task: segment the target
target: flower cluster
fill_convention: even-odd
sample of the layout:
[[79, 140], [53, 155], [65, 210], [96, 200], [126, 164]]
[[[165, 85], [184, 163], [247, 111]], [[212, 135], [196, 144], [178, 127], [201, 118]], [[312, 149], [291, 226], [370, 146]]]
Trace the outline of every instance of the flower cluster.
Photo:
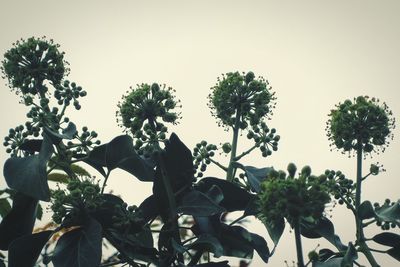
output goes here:
[[208, 144], [207, 142], [203, 140], [203, 141], [195, 145], [197, 146], [193, 149], [193, 154], [194, 168], [197, 173], [197, 177], [202, 177], [204, 172], [206, 171], [207, 167], [211, 162], [212, 158], [215, 154], [216, 149], [217, 151], [217, 146], [212, 144]]
[[81, 86], [77, 86], [75, 82], [71, 82], [67, 80], [66, 80], [62, 83], [64, 84], [59, 84], [55, 86], [55, 89], [54, 96], [57, 100], [59, 105], [64, 105], [69, 106], [72, 100], [72, 102], [75, 108], [75, 109], [79, 110], [81, 107], [78, 100], [79, 97], [83, 97], [87, 95], [87, 92], [83, 90]]
[[34, 153], [33, 151], [21, 150], [20, 147], [24, 142], [27, 136], [29, 135], [33, 135], [38, 136], [39, 134], [39, 129], [35, 127], [35, 128], [32, 127], [27, 129], [26, 131], [24, 125], [20, 125], [18, 126], [10, 129], [8, 134], [4, 139], [3, 145], [7, 148], [5, 152], [10, 153], [11, 157], [22, 156], [26, 156], [30, 155]]
[[252, 130], [249, 130], [247, 137], [249, 139], [253, 139], [254, 142], [256, 147], [259, 147], [263, 157], [266, 157], [271, 155], [273, 150], [274, 151], [278, 151], [278, 141], [280, 140], [280, 136], [276, 134], [276, 130], [275, 128], [269, 129], [265, 122], [260, 122], [262, 123], [258, 126], [259, 125], [254, 125], [252, 126]]
[[349, 179], [340, 171], [326, 170], [324, 175], [322, 176], [327, 182], [328, 187], [330, 192], [338, 202], [341, 205], [345, 204], [350, 205], [354, 204], [355, 200], [355, 195], [356, 185], [353, 180]]
[[266, 117], [267, 117], [274, 105], [275, 98], [268, 81], [261, 77], [256, 79], [253, 72], [244, 73], [240, 74], [239, 72], [231, 72], [223, 75], [222, 79], [218, 78], [217, 84], [211, 88], [212, 92], [209, 96], [209, 106], [212, 110], [212, 114], [220, 120], [220, 125], [223, 125], [233, 127], [236, 123], [236, 117], [239, 112], [240, 120], [239, 125], [241, 129], [247, 128], [249, 124], [252, 125], [257, 125]]
[[99, 185], [94, 183], [90, 180], [86, 178], [82, 180], [76, 179], [70, 181], [67, 186], [67, 190], [63, 190], [59, 189], [55, 190], [52, 195], [53, 198], [51, 208], [53, 212], [53, 219], [55, 223], [59, 224], [65, 220], [69, 221], [73, 221], [80, 218], [76, 218], [83, 212], [87, 212], [89, 213], [93, 212], [104, 202], [102, 198], [100, 193], [100, 189]]
[[151, 156], [152, 152], [159, 149], [159, 142], [164, 142], [166, 137], [167, 127], [161, 122], [176, 124], [181, 113], [174, 111], [178, 106], [179, 100], [175, 100], [174, 91], [171, 87], [161, 86], [155, 82], [152, 85], [146, 84], [137, 85], [136, 89], [132, 88], [122, 97], [122, 101], [118, 104], [117, 121], [125, 130], [130, 132], [136, 139], [135, 147], [139, 153], [145, 156]]
[[19, 90], [24, 94], [30, 94], [34, 95], [39, 94], [43, 94], [47, 92], [47, 87], [42, 83], [47, 80], [54, 85], [58, 85], [68, 71], [67, 67], [68, 63], [64, 60], [64, 53], [58, 50], [59, 45], [54, 43], [52, 40], [48, 41], [44, 38], [36, 38], [32, 37], [26, 40], [22, 39], [13, 44], [14, 47], [7, 51], [4, 56], [2, 71], [8, 78], [10, 88], [15, 88]]
[[93, 131], [89, 131], [88, 127], [84, 126], [83, 128], [82, 126], [82, 132], [80, 135], [77, 133], [74, 139], [78, 141], [78, 143], [73, 143], [75, 142], [69, 141], [67, 144], [67, 148], [71, 151], [72, 151], [73, 156], [75, 156], [83, 152], [85, 153], [89, 153], [90, 149], [94, 147], [96, 145], [100, 145], [100, 140], [96, 140], [97, 136], [98, 136], [97, 132]]
[[272, 223], [284, 217], [292, 225], [302, 218], [311, 217], [316, 220], [322, 217], [326, 204], [330, 201], [330, 197], [326, 189], [324, 177], [311, 175], [311, 169], [308, 165], [303, 168], [296, 179], [295, 176], [297, 168], [294, 164], [289, 164], [288, 169], [289, 175], [282, 171], [272, 171], [268, 174], [266, 179], [262, 184], [262, 190], [259, 195], [260, 219], [261, 219]]
[[370, 153], [375, 150], [384, 149], [389, 143], [388, 139], [393, 138], [394, 120], [392, 113], [385, 103], [380, 104], [378, 99], [360, 96], [352, 100], [348, 100], [338, 104], [335, 109], [330, 112], [330, 118], [327, 124], [327, 137], [331, 140], [333, 145], [345, 152], [361, 149], [366, 153]]

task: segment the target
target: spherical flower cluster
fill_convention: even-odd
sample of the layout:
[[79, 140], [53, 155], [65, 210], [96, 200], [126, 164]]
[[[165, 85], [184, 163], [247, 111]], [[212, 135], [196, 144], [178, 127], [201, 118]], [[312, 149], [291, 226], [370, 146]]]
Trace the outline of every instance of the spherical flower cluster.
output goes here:
[[326, 192], [325, 181], [323, 178], [311, 175], [311, 168], [306, 166], [302, 169], [297, 178], [295, 178], [296, 168], [293, 163], [288, 166], [289, 177], [282, 171], [272, 171], [268, 174], [266, 179], [262, 184], [262, 190], [258, 196], [259, 200], [260, 212], [259, 216], [261, 220], [264, 220], [272, 223], [280, 219], [285, 218], [292, 226], [302, 218], [311, 217], [315, 220], [320, 219], [323, 215], [324, 210], [326, 205], [330, 200], [329, 194]]
[[247, 137], [249, 139], [253, 139], [254, 143], [255, 141], [255, 146], [259, 148], [261, 152], [263, 157], [267, 157], [271, 155], [273, 151], [277, 151], [278, 149], [278, 143], [280, 139], [280, 135], [276, 135], [276, 130], [275, 128], [269, 129], [265, 122], [261, 122], [260, 125], [254, 125], [252, 126], [252, 130], [249, 130]]
[[87, 92], [83, 90], [81, 86], [77, 86], [75, 82], [70, 83], [67, 79], [62, 84], [56, 85], [55, 88], [54, 96], [57, 100], [58, 105], [64, 105], [68, 106], [72, 102], [75, 108], [75, 109], [79, 110], [81, 107], [78, 100], [79, 97], [83, 97], [87, 95]]
[[78, 154], [85, 153], [85, 154], [89, 153], [90, 149], [97, 145], [100, 145], [100, 140], [95, 140], [98, 136], [97, 132], [93, 131], [89, 131], [88, 127], [84, 126], [83, 128], [82, 126], [82, 133], [80, 134], [76, 134], [75, 138], [73, 139], [77, 141], [77, 143], [70, 140], [67, 144], [67, 148], [71, 151], [73, 156], [75, 156]]
[[34, 95], [38, 94], [42, 94], [46, 92], [48, 88], [42, 82], [46, 80], [55, 85], [59, 84], [69, 69], [65, 66], [68, 64], [64, 59], [64, 53], [58, 50], [59, 45], [54, 44], [53, 40], [48, 41], [44, 38], [37, 38], [31, 37], [30, 39], [17, 41], [12, 48], [5, 53], [5, 59], [2, 63], [2, 71], [8, 78], [10, 88], [15, 88], [24, 94], [30, 94]]
[[341, 149], [345, 152], [361, 149], [366, 153], [370, 153], [375, 150], [384, 149], [389, 143], [389, 139], [393, 138], [392, 130], [394, 129], [394, 119], [391, 112], [385, 103], [380, 104], [378, 99], [360, 96], [351, 101], [351, 99], [338, 104], [334, 110], [329, 114], [330, 118], [327, 124], [327, 136], [332, 141], [332, 145], [336, 146], [339, 150]]
[[95, 211], [104, 201], [101, 196], [100, 192], [100, 188], [98, 184], [94, 184], [93, 182], [87, 179], [82, 180], [74, 179], [69, 182], [67, 186], [67, 190], [63, 190], [59, 189], [54, 191], [52, 195], [53, 198], [51, 208], [53, 212], [53, 219], [55, 223], [59, 224], [66, 220], [69, 221], [75, 221], [80, 214], [85, 213], [90, 213]]
[[212, 144], [209, 144], [204, 140], [199, 143], [197, 143], [195, 148], [193, 150], [193, 154], [194, 168], [197, 173], [196, 177], [203, 177], [203, 173], [206, 171], [207, 167], [211, 162], [216, 150], [217, 150], [217, 146]]
[[121, 126], [132, 133], [133, 137], [137, 138], [135, 146], [139, 153], [148, 156], [154, 151], [159, 148], [159, 142], [164, 142], [166, 137], [167, 127], [161, 122], [176, 124], [179, 118], [180, 113], [176, 111], [179, 101], [175, 99], [174, 93], [173, 89], [164, 85], [161, 87], [156, 82], [151, 85], [147, 84], [138, 85], [134, 90], [131, 86], [131, 91], [129, 91], [123, 96], [122, 101], [118, 104], [117, 119]]
[[[30, 127], [26, 130], [24, 126], [23, 125], [19, 125], [19, 126], [10, 129], [8, 134], [4, 139], [3, 145], [8, 148], [5, 151], [11, 155], [11, 157], [22, 156], [26, 156], [30, 155], [34, 153], [33, 151], [24, 150], [20, 150], [21, 144], [22, 146], [28, 136], [31, 135], [39, 136], [39, 129], [36, 127]], [[30, 126], [30, 123], [26, 125]]]
[[355, 197], [356, 185], [353, 180], [349, 179], [340, 171], [326, 170], [324, 175], [322, 176], [324, 180], [326, 180], [328, 191], [337, 200], [340, 205], [346, 204], [347, 205], [354, 205], [355, 201]]
[[239, 128], [244, 129], [250, 125], [255, 125], [269, 115], [274, 104], [275, 98], [268, 81], [261, 77], [256, 78], [253, 72], [244, 73], [240, 74], [239, 72], [231, 72], [223, 75], [222, 79], [218, 79], [217, 84], [211, 88], [212, 92], [209, 96], [209, 106], [212, 110], [212, 114], [220, 120], [220, 124], [233, 127], [236, 123], [236, 117], [237, 113], [240, 113], [240, 123]]

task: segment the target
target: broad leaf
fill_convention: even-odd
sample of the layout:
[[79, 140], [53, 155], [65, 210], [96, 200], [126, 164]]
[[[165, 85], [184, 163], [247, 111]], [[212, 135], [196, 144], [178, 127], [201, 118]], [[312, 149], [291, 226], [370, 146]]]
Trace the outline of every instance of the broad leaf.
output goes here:
[[130, 173], [142, 181], [154, 181], [154, 172], [152, 168], [137, 154], [133, 146], [133, 141], [131, 137], [127, 135], [122, 135], [115, 138], [106, 145], [105, 161], [107, 169], [110, 171], [116, 168], [122, 169]]
[[81, 228], [75, 229], [62, 235], [58, 241], [53, 254], [52, 260], [55, 267], [68, 267], [72, 266], [89, 267], [97, 267], [101, 264], [102, 246], [102, 228], [99, 222], [92, 218], [88, 218], [86, 224]]
[[38, 202], [37, 200], [25, 195], [21, 193], [16, 193], [14, 197], [11, 211], [5, 216], [1, 222], [0, 227], [0, 250], [7, 250], [11, 242], [15, 239], [22, 236], [33, 233], [32, 232], [36, 216], [36, 210]]
[[315, 221], [309, 222], [305, 220], [302, 220], [300, 227], [301, 234], [305, 237], [308, 238], [318, 238], [323, 237], [335, 246], [339, 251], [343, 251], [347, 250], [347, 246], [346, 246], [342, 243], [340, 239], [335, 233], [333, 223], [328, 219], [324, 217], [317, 221]]
[[63, 128], [62, 133], [57, 132], [47, 127], [44, 127], [44, 131], [49, 137], [53, 143], [54, 144], [59, 144], [63, 138], [64, 139], [70, 140], [73, 139], [73, 138], [77, 132], [76, 126], [74, 123], [70, 122], [69, 122], [68, 126], [64, 129]]
[[358, 214], [361, 220], [372, 218], [376, 217], [375, 216], [375, 212], [373, 207], [370, 201], [365, 201], [359, 206], [358, 210]]
[[217, 204], [206, 195], [197, 190], [193, 190], [185, 195], [180, 203], [177, 208], [177, 213], [182, 213], [187, 215], [198, 216], [210, 216], [224, 212], [226, 210]]
[[398, 226], [400, 227], [400, 201], [398, 201], [392, 205], [384, 205], [380, 207], [375, 210], [376, 214], [377, 217], [381, 220], [386, 222], [390, 222], [394, 223]]
[[11, 208], [11, 206], [7, 198], [1, 198], [0, 201], [0, 216], [3, 218], [10, 212]]
[[312, 267], [337, 267], [341, 266], [341, 265], [343, 258], [333, 258], [323, 262], [313, 262]]
[[189, 245], [185, 246], [188, 249], [192, 249], [210, 252], [214, 254], [214, 257], [219, 257], [223, 255], [223, 248], [220, 242], [214, 237], [210, 235], [206, 234], [205, 235], [201, 235], [197, 240]]
[[48, 241], [53, 232], [54, 231], [45, 231], [29, 235], [23, 236], [15, 240], [10, 244], [8, 257], [9, 261], [9, 267], [15, 267], [34, 266], [44, 246]]
[[398, 261], [400, 261], [400, 246], [395, 246], [397, 247], [394, 247], [388, 250], [387, 253], [389, 255], [396, 259]]
[[155, 196], [154, 195], [152, 195], [148, 197], [140, 204], [140, 206], [138, 207], [138, 211], [140, 215], [144, 220], [146, 222], [147, 222], [157, 217], [159, 214], [158, 208]]
[[32, 153], [35, 152], [39, 152], [41, 148], [43, 140], [41, 139], [32, 139], [28, 140], [27, 138], [19, 147], [19, 149], [22, 150], [27, 151]]
[[269, 258], [271, 255], [267, 244], [265, 240], [265, 239], [258, 235], [253, 233], [249, 233], [251, 234], [251, 243], [253, 247], [257, 252], [261, 258], [265, 263], [267, 263]]
[[356, 249], [352, 243], [349, 243], [348, 248], [345, 254], [341, 263], [341, 267], [349, 267], [353, 266], [353, 262], [358, 258], [357, 254], [357, 250]]
[[209, 190], [210, 190], [212, 186], [218, 186], [221, 190], [223, 194], [223, 200], [218, 204], [225, 208], [229, 212], [241, 210], [245, 210], [248, 204], [254, 197], [254, 196], [247, 191], [235, 184], [231, 182], [225, 180], [212, 177], [207, 177], [202, 179], [196, 184], [196, 188], [205, 194]]
[[372, 239], [377, 243], [382, 245], [389, 246], [393, 247], [400, 246], [400, 235], [393, 233], [388, 232], [384, 232], [374, 236]]
[[61, 183], [67, 184], [68, 183], [70, 179], [68, 175], [61, 173], [50, 173], [47, 178], [48, 178], [48, 181], [51, 181]]
[[280, 219], [274, 222], [269, 222], [267, 221], [263, 222], [263, 223], [267, 229], [268, 233], [274, 244], [274, 247], [271, 252], [271, 255], [274, 254], [275, 249], [284, 231], [285, 227], [285, 222], [283, 218]]
[[120, 197], [110, 194], [103, 194], [102, 197], [104, 201], [101, 205], [101, 206], [96, 209], [92, 216], [100, 223], [103, 229], [106, 229], [112, 226], [113, 221], [112, 218], [116, 213], [116, 206], [121, 206], [124, 202]]
[[258, 168], [251, 166], [245, 166], [235, 161], [234, 165], [235, 167], [240, 168], [245, 171], [248, 181], [252, 190], [258, 193], [261, 191], [261, 184], [266, 178], [268, 174], [273, 168], [268, 167], [264, 168]]
[[48, 201], [50, 200], [50, 193], [47, 181], [47, 174], [46, 169], [47, 163], [53, 152], [53, 146], [48, 138], [45, 134], [44, 137], [40, 153], [38, 154], [22, 158], [16, 157], [9, 158], [5, 163], [4, 168], [4, 176], [9, 187], [39, 200]]

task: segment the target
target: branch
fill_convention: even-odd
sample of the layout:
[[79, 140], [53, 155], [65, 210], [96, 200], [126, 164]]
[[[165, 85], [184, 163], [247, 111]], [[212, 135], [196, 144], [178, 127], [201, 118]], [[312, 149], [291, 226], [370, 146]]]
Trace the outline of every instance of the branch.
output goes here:
[[226, 172], [228, 169], [229, 168], [227, 168], [218, 162], [210, 158], [209, 158], [211, 162], [218, 166], [219, 167]]
[[238, 156], [234, 158], [234, 161], [238, 161], [243, 157], [247, 155], [257, 147], [255, 144], [254, 146], [249, 149]]

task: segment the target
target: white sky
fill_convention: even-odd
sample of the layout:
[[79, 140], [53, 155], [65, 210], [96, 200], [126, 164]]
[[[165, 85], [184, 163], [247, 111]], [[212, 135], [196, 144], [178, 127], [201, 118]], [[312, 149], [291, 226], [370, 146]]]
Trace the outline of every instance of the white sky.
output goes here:
[[[265, 160], [256, 152], [246, 160], [246, 164], [260, 167], [273, 166], [278, 169], [285, 168], [289, 162], [294, 162], [300, 167], [308, 163], [317, 174], [328, 168], [341, 170], [350, 177], [355, 175], [355, 159], [330, 151], [324, 129], [330, 109], [340, 101], [360, 95], [374, 96], [386, 101], [398, 120], [400, 112], [399, 99], [400, 57], [400, 1], [232, 1], [64, 1], [12, 1], [0, 0], [0, 54], [4, 54], [18, 38], [45, 35], [59, 43], [71, 66], [70, 80], [82, 86], [89, 94], [81, 102], [81, 112], [69, 112], [70, 118], [80, 127], [85, 125], [99, 133], [100, 138], [104, 143], [122, 132], [115, 122], [116, 105], [129, 86], [144, 82], [159, 82], [172, 86], [183, 105], [181, 123], [173, 129], [190, 148], [203, 139], [219, 144], [231, 140], [231, 135], [218, 128], [207, 107], [207, 96], [220, 73], [251, 70], [269, 80], [278, 98], [274, 115], [269, 125], [276, 128], [281, 137], [278, 151]], [[386, 152], [365, 161], [365, 166], [378, 161], [384, 164], [387, 172], [366, 181], [362, 198], [382, 202], [385, 198], [398, 199], [400, 170], [398, 154], [400, 150], [399, 131], [395, 129], [395, 138]], [[9, 128], [24, 123], [26, 108], [18, 103], [18, 98], [7, 89], [4, 79], [0, 84], [0, 136], [6, 135]], [[150, 184], [140, 183], [123, 171], [114, 173], [110, 179], [110, 187], [132, 204], [137, 204], [152, 191]], [[284, 266], [283, 260], [295, 260], [295, 246], [292, 233], [286, 232], [268, 266]], [[354, 235], [354, 221], [344, 208], [332, 213], [337, 230], [345, 243], [352, 240]], [[261, 223], [253, 222], [249, 227], [261, 235], [268, 236]], [[379, 260], [383, 266], [397, 266], [397, 262], [385, 256]], [[305, 242], [305, 255], [321, 241]], [[0, 162], [5, 162], [7, 155], [4, 150], [0, 154]], [[239, 149], [244, 149], [250, 144], [244, 141], [239, 143]], [[221, 175], [216, 169], [212, 169], [207, 175]], [[379, 228], [372, 226], [369, 235], [376, 234]], [[252, 266], [262, 266], [261, 262], [257, 257]], [[2, 179], [0, 187], [6, 186]], [[271, 248], [273, 243], [267, 238]]]

